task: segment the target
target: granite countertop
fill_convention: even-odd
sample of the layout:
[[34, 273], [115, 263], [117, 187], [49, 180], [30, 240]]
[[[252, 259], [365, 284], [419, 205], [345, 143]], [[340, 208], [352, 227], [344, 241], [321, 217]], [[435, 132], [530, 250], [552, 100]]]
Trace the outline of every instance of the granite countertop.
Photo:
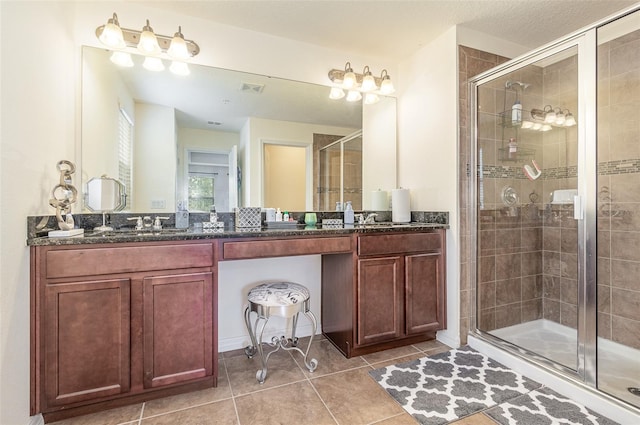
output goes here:
[[[285, 222], [266, 222], [264, 211], [261, 218], [262, 227], [252, 228], [235, 228], [235, 213], [218, 213], [218, 224], [224, 225], [224, 229], [207, 229], [209, 213], [190, 213], [190, 229], [176, 229], [175, 214], [165, 214], [169, 217], [163, 221], [163, 231], [154, 231], [150, 228], [140, 231], [134, 230], [134, 222], [138, 217], [153, 218], [156, 213], [117, 213], [104, 216], [100, 214], [74, 214], [76, 227], [84, 229], [84, 235], [69, 237], [48, 237], [48, 232], [58, 228], [56, 216], [27, 216], [27, 246], [46, 246], [164, 241], [197, 240], [228, 238], [245, 238], [280, 237], [346, 235], [355, 233], [408, 232], [449, 228], [449, 212], [411, 211], [411, 223], [392, 223], [392, 211], [361, 211], [365, 216], [375, 212], [375, 223], [364, 225], [326, 224], [330, 222], [342, 222], [343, 217], [342, 212], [317, 212], [318, 224], [314, 227], [305, 227], [304, 220], [305, 212], [300, 212], [290, 212], [293, 221]], [[97, 233], [93, 229], [103, 224], [105, 218], [107, 225], [117, 230]]]
[[270, 237], [311, 236], [362, 234], [393, 232], [410, 232], [437, 229], [449, 229], [449, 224], [419, 223], [379, 223], [363, 225], [335, 225], [307, 227], [303, 224], [284, 226], [280, 228], [236, 228], [227, 225], [222, 232], [211, 232], [201, 229], [181, 229], [169, 228], [158, 231], [145, 230], [137, 231], [131, 229], [102, 232], [86, 231], [82, 236], [49, 238], [48, 236], [29, 238], [26, 244], [30, 246], [47, 246], [70, 245], [116, 243], [135, 242], [162, 241], [196, 240], [226, 238], [241, 238], [250, 237], [255, 238]]

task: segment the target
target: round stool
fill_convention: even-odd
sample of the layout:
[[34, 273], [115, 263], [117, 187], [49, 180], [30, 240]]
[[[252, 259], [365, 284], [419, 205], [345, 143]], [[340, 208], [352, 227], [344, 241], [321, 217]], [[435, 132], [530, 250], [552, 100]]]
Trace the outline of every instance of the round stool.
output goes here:
[[[295, 350], [304, 355], [304, 364], [311, 373], [316, 369], [318, 363], [316, 359], [306, 360], [317, 328], [317, 322], [315, 316], [310, 310], [310, 297], [308, 289], [300, 284], [289, 282], [272, 282], [259, 285], [250, 290], [248, 296], [249, 304], [245, 310], [245, 323], [251, 339], [251, 344], [244, 349], [246, 354], [250, 359], [258, 352], [262, 368], [256, 372], [256, 378], [260, 384], [264, 383], [267, 373], [267, 363], [270, 356], [281, 348], [285, 350]], [[264, 330], [268, 321], [271, 316], [277, 316], [285, 318], [292, 318], [292, 325], [291, 338], [281, 337], [273, 337], [271, 342], [264, 342], [274, 348], [265, 357], [262, 345], [262, 339]], [[298, 339], [295, 335], [299, 312], [306, 315], [311, 321], [313, 328], [307, 349], [304, 353], [297, 345]], [[255, 312], [257, 316], [252, 328], [251, 321], [251, 312]]]

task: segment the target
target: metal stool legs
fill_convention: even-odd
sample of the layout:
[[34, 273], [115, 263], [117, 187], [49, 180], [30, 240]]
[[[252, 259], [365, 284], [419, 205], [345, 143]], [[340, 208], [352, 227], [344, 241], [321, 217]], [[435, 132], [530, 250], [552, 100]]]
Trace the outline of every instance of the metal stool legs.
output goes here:
[[304, 364], [311, 373], [317, 368], [318, 363], [316, 359], [308, 360], [308, 356], [315, 333], [317, 329], [317, 322], [315, 317], [312, 312], [308, 310], [303, 312], [311, 322], [313, 326], [313, 330], [307, 347], [304, 353], [297, 345], [298, 339], [295, 335], [299, 312], [292, 316], [292, 329], [291, 338], [281, 337], [273, 337], [271, 342], [264, 342], [274, 348], [269, 352], [265, 356], [263, 348], [263, 332], [270, 317], [265, 317], [256, 312], [257, 317], [252, 327], [250, 318], [252, 310], [250, 305], [245, 310], [245, 321], [251, 340], [251, 345], [245, 348], [245, 353], [250, 359], [257, 353], [260, 358], [260, 368], [256, 374], [257, 381], [262, 384], [265, 380], [267, 375], [267, 365], [270, 356], [281, 348], [288, 351], [294, 350], [300, 352], [304, 357]]

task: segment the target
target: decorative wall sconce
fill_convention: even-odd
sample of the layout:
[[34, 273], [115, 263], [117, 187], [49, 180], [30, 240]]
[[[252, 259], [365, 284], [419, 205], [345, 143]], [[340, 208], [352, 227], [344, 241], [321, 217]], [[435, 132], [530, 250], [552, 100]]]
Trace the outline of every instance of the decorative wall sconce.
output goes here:
[[165, 54], [173, 61], [169, 69], [174, 73], [180, 75], [189, 75], [189, 67], [184, 61], [198, 54], [200, 50], [198, 45], [193, 40], [185, 40], [180, 25], [173, 37], [155, 34], [147, 19], [141, 31], [121, 28], [115, 12], [105, 25], [97, 27], [95, 33], [98, 39], [106, 46], [114, 50], [111, 58], [112, 62], [125, 67], [133, 66], [131, 55], [123, 49], [130, 48], [136, 48], [146, 56], [143, 66], [147, 69], [153, 71], [161, 71], [165, 68], [160, 55]]
[[352, 68], [350, 62], [346, 62], [344, 70], [334, 69], [330, 70], [328, 74], [329, 79], [337, 86], [332, 87], [329, 97], [332, 99], [340, 99], [345, 97], [345, 90], [347, 90], [346, 100], [352, 102], [361, 100], [364, 93], [364, 104], [371, 104], [375, 103], [380, 100], [378, 94], [387, 95], [392, 94], [395, 90], [386, 69], [383, 70], [380, 77], [373, 76], [369, 66], [365, 66], [362, 74], [354, 73]]

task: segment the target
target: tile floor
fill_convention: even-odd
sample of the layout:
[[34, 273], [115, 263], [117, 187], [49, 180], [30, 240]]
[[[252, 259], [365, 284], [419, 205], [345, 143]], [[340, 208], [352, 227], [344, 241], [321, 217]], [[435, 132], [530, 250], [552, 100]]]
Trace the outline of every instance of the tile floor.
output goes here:
[[[328, 340], [314, 340], [310, 355], [319, 361], [316, 371], [309, 373], [302, 361], [300, 354], [280, 351], [270, 357], [268, 377], [263, 385], [259, 384], [255, 378], [259, 362], [257, 358], [247, 359], [242, 349], [220, 354], [218, 387], [209, 389], [150, 401], [94, 414], [51, 423], [51, 425], [210, 425], [225, 424], [258, 425], [280, 424], [310, 425], [337, 424], [351, 425], [364, 424], [397, 425], [413, 425], [417, 423], [367, 374], [373, 369], [445, 351], [450, 348], [436, 340], [348, 359], [341, 355]], [[459, 420], [455, 425], [495, 425], [494, 421], [481, 413]], [[307, 342], [301, 338], [301, 344]]]

